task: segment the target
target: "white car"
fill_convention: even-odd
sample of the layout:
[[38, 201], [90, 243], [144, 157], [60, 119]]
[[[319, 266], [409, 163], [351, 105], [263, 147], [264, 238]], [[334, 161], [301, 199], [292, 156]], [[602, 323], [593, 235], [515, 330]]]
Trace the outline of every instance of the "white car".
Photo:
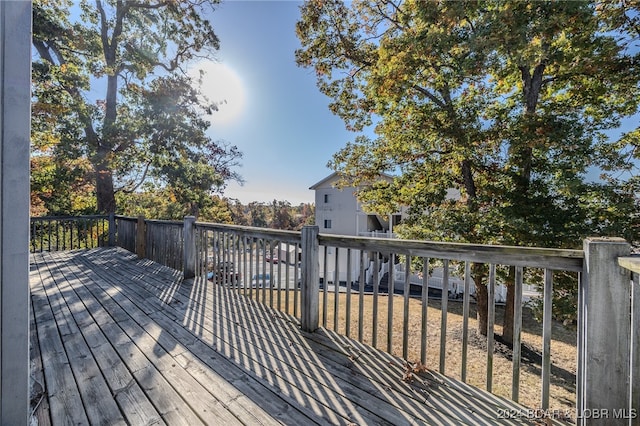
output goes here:
[[267, 288], [271, 287], [272, 283], [271, 277], [269, 273], [261, 273], [259, 274], [255, 274], [252, 276], [251, 283], [251, 287], [256, 288]]

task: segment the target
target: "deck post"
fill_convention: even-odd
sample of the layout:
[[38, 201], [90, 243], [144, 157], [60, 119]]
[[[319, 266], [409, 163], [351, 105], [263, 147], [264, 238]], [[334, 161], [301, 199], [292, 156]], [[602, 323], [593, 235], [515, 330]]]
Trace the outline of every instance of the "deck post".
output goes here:
[[0, 266], [0, 425], [29, 425], [29, 317], [30, 307], [29, 272], [29, 174], [30, 108], [31, 23], [32, 9], [30, 1], [0, 1]]
[[196, 218], [193, 216], [185, 216], [184, 219], [183, 242], [183, 275], [185, 279], [194, 278], [196, 269], [196, 250], [195, 227], [195, 222]]
[[115, 214], [116, 213], [112, 212], [109, 214], [108, 233], [108, 247], [112, 247], [116, 245], [116, 227]]
[[146, 227], [145, 216], [141, 215], [137, 217], [136, 240], [136, 253], [139, 259], [146, 258]]
[[301, 327], [303, 331], [312, 332], [318, 328], [319, 324], [319, 246], [318, 238], [319, 232], [319, 226], [304, 226], [301, 232], [302, 265], [301, 290]]
[[595, 425], [628, 424], [633, 413], [629, 410], [630, 368], [630, 273], [618, 265], [618, 257], [630, 255], [630, 245], [622, 238], [587, 238], [583, 244], [585, 256], [584, 269], [579, 287], [578, 316], [577, 420], [579, 425]]

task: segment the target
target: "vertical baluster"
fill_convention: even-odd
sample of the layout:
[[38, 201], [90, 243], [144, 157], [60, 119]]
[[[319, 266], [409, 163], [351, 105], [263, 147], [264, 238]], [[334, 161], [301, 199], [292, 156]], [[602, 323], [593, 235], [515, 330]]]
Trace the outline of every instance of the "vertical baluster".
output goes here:
[[31, 237], [33, 244], [33, 250], [34, 252], [38, 251], [38, 246], [39, 246], [40, 251], [42, 251], [42, 242], [38, 245], [37, 242], [39, 236], [41, 241], [41, 237], [42, 231], [37, 231], [43, 227], [37, 225], [42, 222], [36, 220], [32, 220], [32, 233]]
[[204, 240], [204, 231], [201, 227], [196, 227], [196, 276], [201, 278], [203, 273], [203, 266], [204, 244], [203, 246]]
[[221, 231], [213, 230], [213, 262], [214, 282], [218, 284], [222, 284], [221, 276], [220, 275], [219, 266], [222, 261], [221, 254], [220, 249], [221, 251], [221, 244], [220, 240], [221, 236]]
[[[276, 294], [277, 298], [276, 303], [277, 308], [280, 312], [281, 308], [281, 302], [282, 280], [282, 271], [283, 259], [281, 259], [282, 250], [281, 249], [283, 244], [280, 242], [277, 243], [278, 256], [277, 279], [275, 283], [276, 289]], [[285, 255], [284, 264], [287, 265], [286, 257]]]
[[296, 244], [296, 254], [294, 266], [294, 274], [296, 282], [293, 288], [293, 294], [294, 300], [293, 299], [294, 310], [294, 315], [297, 319], [301, 314], [299, 314], [298, 309], [299, 304], [298, 301], [299, 292], [302, 290], [298, 288], [297, 282], [302, 279], [300, 268], [300, 264], [298, 256], [298, 253], [302, 253], [302, 248], [301, 244]]
[[350, 332], [351, 326], [351, 298], [352, 276], [352, 260], [351, 258], [352, 254], [351, 249], [347, 249], [347, 254], [346, 277], [346, 322], [345, 326], [346, 330], [345, 336], [349, 338], [351, 334]]
[[225, 279], [227, 287], [232, 288], [234, 283], [235, 267], [233, 255], [233, 242], [234, 234], [228, 230], [225, 234], [225, 261], [226, 259], [225, 268]]
[[379, 284], [380, 282], [379, 269], [380, 265], [379, 258], [379, 254], [380, 253], [376, 252], [374, 261], [374, 272], [373, 277], [374, 281], [373, 286], [373, 297], [372, 320], [372, 346], [377, 349], [378, 323]]
[[259, 238], [261, 250], [263, 255], [261, 257], [258, 252], [256, 258], [256, 273], [259, 277], [256, 281], [256, 301], [260, 301], [261, 293], [261, 289], [265, 286], [266, 268], [264, 259], [264, 255], [267, 249], [266, 244], [266, 240], [263, 238]]
[[206, 228], [201, 228], [202, 243], [201, 241], [202, 247], [202, 252], [200, 253], [201, 257], [202, 266], [201, 274], [204, 274], [205, 281], [208, 280], [209, 250], [209, 237], [208, 239], [209, 233]]
[[[286, 283], [284, 296], [285, 310], [286, 313], [289, 313], [289, 295], [291, 287], [290, 282], [291, 277], [290, 272], [292, 262], [291, 255], [291, 246], [289, 242], [287, 242], [285, 248], [286, 246], [286, 256], [287, 256], [285, 260], [286, 264], [285, 275], [285, 279]], [[297, 258], [297, 248], [295, 252], [295, 257]], [[296, 287], [298, 283], [294, 282], [294, 287]], [[298, 260], [294, 258], [294, 266], [296, 260]]]
[[365, 254], [363, 250], [360, 250], [360, 263], [359, 288], [359, 296], [358, 319], [358, 341], [363, 342], [363, 327], [364, 305], [364, 288], [366, 284], [365, 270], [364, 263], [364, 256]]
[[89, 247], [86, 248], [93, 248], [94, 242], [93, 237], [93, 233], [94, 223], [95, 223], [94, 219], [88, 219], [87, 226], [88, 227], [87, 236], [89, 240]]
[[[88, 235], [88, 223], [90, 219], [85, 219], [80, 222], [80, 226], [82, 227], [82, 233], [79, 234], [80, 238], [79, 237], [78, 248], [88, 248], [89, 244]], [[81, 243], [83, 239], [84, 247]]]
[[253, 283], [254, 269], [254, 253], [257, 258], [257, 250], [258, 248], [257, 239], [253, 238], [249, 241], [251, 241], [251, 245], [249, 255], [249, 277], [247, 277], [247, 281], [249, 288], [249, 298], [253, 298], [253, 289], [254, 281]]
[[492, 383], [494, 352], [494, 337], [495, 315], [495, 284], [496, 264], [489, 264], [489, 281], [487, 287], [488, 310], [487, 317], [487, 360], [486, 383], [486, 388], [490, 393], [492, 390]]
[[328, 309], [327, 305], [328, 285], [328, 247], [324, 245], [323, 250], [323, 305], [322, 310], [323, 308], [323, 316], [322, 321], [323, 327], [327, 328], [327, 315]]
[[234, 243], [235, 262], [234, 265], [234, 277], [236, 290], [239, 294], [241, 287], [242, 265], [242, 260], [241, 239], [241, 235], [237, 233], [235, 234]]
[[[266, 274], [267, 269], [266, 260], [266, 256], [268, 252], [267, 250], [271, 251], [271, 242], [263, 238], [264, 255], [262, 258], [262, 265], [263, 277], [262, 279], [261, 300], [263, 304], [266, 304], [266, 285], [267, 287]], [[271, 279], [271, 275], [269, 276], [269, 284]], [[271, 274], [272, 270], [269, 268]]]
[[395, 257], [395, 253], [390, 253], [388, 263], [389, 266], [387, 275], [389, 280], [387, 281], [388, 289], [387, 321], [387, 352], [393, 355], [393, 315], [394, 311], [393, 307], [394, 295], [395, 268], [394, 267]]
[[[551, 358], [551, 354], [552, 314], [553, 277], [553, 271], [549, 269], [544, 269], [544, 276], [543, 303], [543, 324], [542, 337], [543, 341], [542, 352], [542, 386], [541, 407], [544, 411], [549, 409], [549, 397]], [[522, 298], [514, 300], [516, 304], [522, 304]]]
[[333, 280], [334, 288], [334, 310], [333, 314], [334, 318], [334, 325], [333, 329], [337, 332], [339, 331], [339, 326], [338, 322], [339, 318], [339, 288], [340, 284], [339, 267], [339, 248], [334, 246], [334, 276]]
[[[519, 401], [519, 385], [521, 354], [521, 338], [522, 316], [522, 303], [514, 303], [513, 345], [513, 360], [512, 365], [513, 369], [512, 378], [512, 399], [517, 402]], [[514, 296], [515, 300], [522, 300], [523, 268], [519, 266], [515, 268], [515, 287]]]
[[441, 297], [441, 328], [440, 343], [439, 366], [439, 371], [441, 374], [445, 374], [446, 360], [446, 337], [447, 321], [448, 299], [449, 277], [449, 259], [443, 259], [443, 274], [441, 288], [442, 288]]
[[236, 278], [237, 266], [236, 262], [235, 243], [236, 234], [230, 231], [227, 234], [227, 251], [228, 267], [227, 276], [229, 287], [234, 290], [236, 289]]
[[[55, 230], [55, 234], [56, 236], [54, 245], [55, 249], [56, 250], [60, 250], [59, 243], [59, 222], [53, 222], [56, 223]], [[53, 235], [51, 233], [49, 236], [49, 240], [50, 244], [52, 239], [53, 239]], [[63, 245], [63, 249], [64, 251], [64, 247]]]
[[275, 268], [274, 263], [274, 240], [270, 240], [269, 243], [270, 252], [271, 260], [269, 268], [270, 269], [269, 294], [269, 306], [273, 308], [273, 290], [275, 278], [274, 269]]
[[244, 236], [242, 240], [243, 242], [243, 250], [242, 273], [242, 277], [241, 277], [243, 284], [243, 295], [247, 296], [247, 291], [248, 291], [247, 287], [250, 286], [250, 280], [251, 276], [248, 273], [248, 262], [250, 262], [247, 254], [250, 253], [250, 245], [251, 247], [250, 241], [247, 236]]
[[403, 359], [408, 360], [408, 347], [409, 325], [409, 302], [410, 284], [411, 262], [411, 256], [407, 253], [405, 261], [404, 288], [403, 324], [402, 347]]
[[[469, 307], [470, 299], [470, 283], [471, 279], [470, 274], [470, 264], [467, 260], [465, 263], [464, 289], [463, 308], [463, 325], [462, 348], [461, 373], [461, 380], [466, 383], [467, 375], [468, 344], [468, 326], [470, 305]], [[445, 289], [443, 287], [443, 298]], [[481, 283], [477, 284], [481, 286]], [[448, 291], [448, 286], [446, 290]]]
[[420, 361], [422, 365], [426, 365], [427, 359], [428, 318], [428, 296], [429, 274], [429, 258], [423, 258], [422, 280], [421, 297], [421, 338]]

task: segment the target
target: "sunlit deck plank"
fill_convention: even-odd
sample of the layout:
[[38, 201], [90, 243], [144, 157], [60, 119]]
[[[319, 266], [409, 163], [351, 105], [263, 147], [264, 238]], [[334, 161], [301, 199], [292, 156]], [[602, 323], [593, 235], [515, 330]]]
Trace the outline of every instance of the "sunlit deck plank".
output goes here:
[[[499, 410], [522, 407], [515, 404], [432, 372], [419, 374], [411, 384], [403, 380], [404, 368], [401, 360], [323, 328], [314, 334], [301, 332], [296, 320], [247, 298], [230, 289], [200, 279], [183, 281], [178, 272], [146, 260], [140, 260], [123, 250], [111, 248], [77, 252], [44, 253], [33, 256], [32, 296], [52, 417], [69, 420], [74, 416], [100, 416], [100, 408], [91, 406], [91, 389], [102, 389], [102, 399], [110, 399], [104, 392], [105, 385], [112, 392], [111, 401], [99, 401], [106, 406], [117, 406], [116, 413], [107, 414], [134, 424], [156, 423], [179, 424], [349, 424], [527, 424], [527, 419], [498, 419]], [[53, 390], [60, 386], [59, 382], [79, 397], [58, 401]], [[79, 386], [72, 380], [74, 371], [81, 381], [97, 381], [93, 388]], [[67, 360], [65, 351], [71, 349], [81, 354]]]
[[[49, 400], [45, 387], [45, 380], [39, 344], [35, 316], [35, 310], [32, 304], [30, 318], [30, 336], [31, 382], [30, 396], [32, 409], [32, 416], [38, 426], [49, 426], [51, 422]], [[34, 269], [36, 274], [39, 272]]]
[[[351, 404], [334, 395], [334, 390], [322, 389], [324, 383], [317, 378], [304, 377], [298, 369], [290, 368], [286, 361], [274, 358], [273, 352], [267, 350], [251, 335], [243, 337], [236, 327], [235, 320], [229, 320], [222, 312], [237, 313], [238, 306], [221, 298], [228, 290], [216, 286], [220, 293], [216, 296], [211, 295], [207, 300], [220, 302], [198, 321], [194, 321], [192, 312], [200, 312], [198, 306], [189, 298], [184, 296], [179, 290], [192, 287], [195, 283], [167, 282], [153, 275], [160, 271], [153, 265], [148, 277], [138, 277], [137, 283], [121, 284], [129, 287], [127, 292], [138, 295], [135, 299], [140, 309], [150, 312], [149, 316], [163, 322], [163, 330], [176, 330], [175, 323], [181, 330], [195, 328], [196, 332], [187, 338], [187, 342], [191, 342], [197, 337], [212, 345], [226, 358], [235, 361], [249, 375], [267, 387], [263, 392], [268, 391], [288, 397], [293, 404], [301, 410], [310, 411], [319, 423], [335, 424], [354, 422], [361, 424], [384, 423], [382, 419], [374, 417], [360, 406]], [[111, 280], [113, 284], [120, 282], [125, 283], [127, 274], [135, 274], [137, 271], [124, 263], [110, 269], [116, 271], [114, 276], [102, 278]], [[263, 323], [268, 315], [264, 312], [252, 316], [253, 320]], [[215, 325], [212, 312], [216, 312], [216, 318], [224, 318]], [[212, 283], [198, 282], [207, 286]], [[287, 422], [293, 422], [293, 418], [288, 418]], [[298, 353], [292, 359], [300, 358]], [[165, 284], [172, 284], [169, 289]], [[186, 322], [191, 325], [182, 325]]]
[[[214, 339], [217, 346], [227, 357], [234, 359], [248, 371], [253, 371], [274, 386], [280, 386], [301, 404], [314, 410], [325, 419], [331, 419], [332, 411], [336, 411], [353, 422], [365, 424], [386, 422], [397, 424], [411, 424], [421, 419], [398, 410], [386, 400], [372, 401], [372, 395], [353, 383], [352, 374], [347, 373], [341, 378], [322, 366], [327, 361], [319, 358], [313, 359], [309, 357], [310, 348], [298, 332], [282, 334], [292, 327], [291, 323], [279, 324], [280, 314], [246, 299], [227, 289], [204, 282], [196, 282], [190, 284], [186, 283], [167, 293], [171, 295], [165, 302], [164, 306], [158, 305], [156, 314], [163, 313], [177, 319], [188, 317], [190, 312], [203, 311], [198, 306], [193, 292], [197, 285], [216, 290], [214, 296], [210, 290], [206, 299], [216, 303], [211, 312], [216, 312], [215, 319], [209, 314], [202, 316], [200, 323], [195, 322], [189, 326], [212, 333], [216, 329], [218, 334]], [[140, 300], [152, 301], [152, 295], [162, 292], [163, 287], [155, 287], [151, 280], [132, 289], [139, 292]], [[116, 268], [123, 272], [127, 268]]]
[[88, 414], [83, 406], [80, 388], [76, 382], [62, 337], [64, 332], [58, 327], [53, 308], [50, 304], [45, 289], [46, 283], [55, 285], [45, 269], [37, 278], [32, 281], [32, 303], [35, 315], [46, 386], [50, 407], [51, 419], [53, 424], [89, 424]]

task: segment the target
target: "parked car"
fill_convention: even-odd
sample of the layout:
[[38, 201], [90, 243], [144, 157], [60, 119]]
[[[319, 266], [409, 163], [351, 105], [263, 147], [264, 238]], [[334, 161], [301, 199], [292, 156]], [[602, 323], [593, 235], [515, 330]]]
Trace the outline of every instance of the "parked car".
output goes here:
[[265, 260], [268, 262], [276, 264], [279, 262], [279, 258], [278, 258], [277, 254], [273, 254], [267, 253], [265, 256]]
[[271, 277], [269, 273], [262, 273], [258, 274], [254, 274], [252, 277], [251, 282], [251, 287], [256, 288], [267, 288], [271, 287]]
[[[442, 296], [444, 271], [442, 267], [432, 269], [428, 279], [428, 289], [431, 294], [438, 296]], [[449, 298], [461, 298], [464, 291], [464, 279], [455, 275], [454, 271], [450, 269], [447, 293]], [[404, 264], [396, 264], [393, 266], [394, 286], [394, 291], [403, 293], [405, 284], [405, 272]], [[385, 262], [380, 265], [379, 276], [379, 282], [380, 288], [386, 291], [388, 289], [389, 273], [389, 262]], [[409, 277], [410, 289], [413, 291], [421, 291], [423, 284], [423, 278], [422, 273], [410, 273]], [[475, 294], [475, 284], [471, 281], [470, 290], [471, 295]], [[368, 271], [371, 275], [372, 280], [372, 272]]]
[[236, 271], [235, 266], [233, 262], [226, 261], [224, 262], [219, 262], [215, 265], [209, 265], [208, 270], [207, 277], [208, 279], [217, 283], [230, 284], [241, 283], [241, 273]]

